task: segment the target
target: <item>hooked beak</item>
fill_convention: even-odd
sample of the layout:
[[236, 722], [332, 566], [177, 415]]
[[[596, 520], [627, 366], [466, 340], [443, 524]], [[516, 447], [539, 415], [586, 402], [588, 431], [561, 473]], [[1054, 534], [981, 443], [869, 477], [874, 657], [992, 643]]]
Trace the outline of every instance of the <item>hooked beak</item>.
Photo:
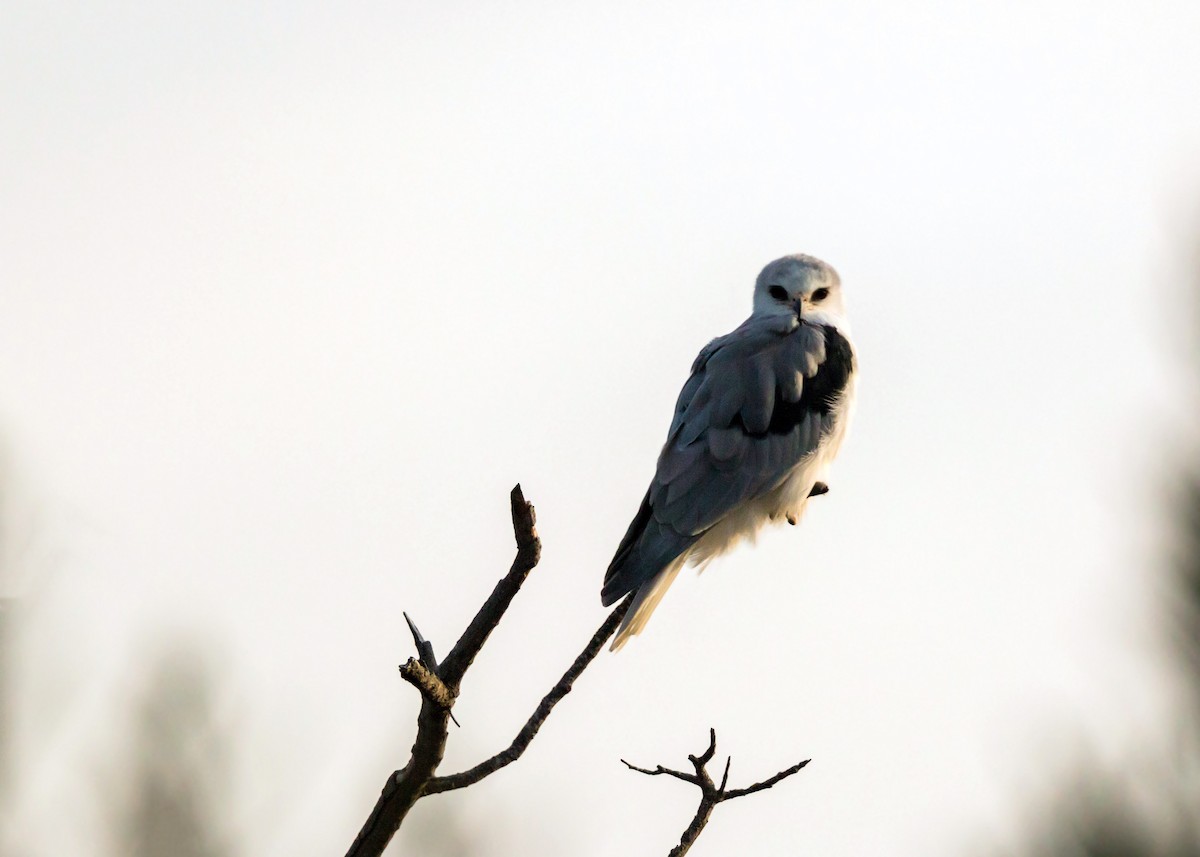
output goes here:
[[795, 314], [798, 320], [803, 321], [803, 299], [796, 299], [793, 303]]

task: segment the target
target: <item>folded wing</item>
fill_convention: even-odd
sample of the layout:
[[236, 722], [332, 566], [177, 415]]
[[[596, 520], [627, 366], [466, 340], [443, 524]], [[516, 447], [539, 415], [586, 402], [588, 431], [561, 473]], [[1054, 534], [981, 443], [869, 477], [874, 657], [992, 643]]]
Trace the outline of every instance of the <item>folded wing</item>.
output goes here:
[[653, 481], [606, 574], [601, 599], [606, 606], [647, 583], [691, 546], [705, 531], [742, 504], [777, 487], [795, 466], [814, 452], [833, 425], [832, 410], [853, 369], [854, 358], [848, 343], [835, 328], [804, 325], [783, 335], [768, 322], [753, 317], [731, 334], [718, 338], [701, 351], [682, 390]]

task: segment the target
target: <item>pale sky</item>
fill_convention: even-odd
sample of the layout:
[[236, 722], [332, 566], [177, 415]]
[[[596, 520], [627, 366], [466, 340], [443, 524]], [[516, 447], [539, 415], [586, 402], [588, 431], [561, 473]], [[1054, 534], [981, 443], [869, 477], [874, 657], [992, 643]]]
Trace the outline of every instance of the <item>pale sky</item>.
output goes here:
[[237, 740], [236, 825], [246, 855], [344, 854], [388, 773], [406, 762], [418, 698], [395, 671], [412, 650], [400, 612], [407, 609], [444, 654], [513, 557], [506, 493], [518, 480], [537, 507], [545, 557], [466, 680], [444, 773], [501, 749], [600, 622], [601, 576], [649, 481], [678, 390], [698, 349], [744, 320], [759, 267], [786, 252], [818, 254], [842, 273], [862, 369], [856, 422], [830, 484], [799, 529], [782, 528], [676, 584], [641, 638], [591, 667], [520, 762], [470, 790], [429, 800], [458, 811], [476, 855], [665, 853], [691, 818], [696, 796], [681, 784], [630, 774], [617, 760], [684, 766], [714, 726], [739, 786], [811, 756], [809, 768], [772, 791], [719, 808], [694, 854], [949, 855], [1004, 839], [1075, 739], [1119, 760], [1169, 707], [1168, 681], [1154, 660], [1155, 503], [1179, 429], [1184, 265], [1200, 187], [1200, 5], [1178, 3], [611, 3], [5, 5], [0, 12], [0, 415], [12, 533], [6, 587], [30, 604], [17, 667], [19, 768], [12, 834], [21, 855], [102, 854], [102, 791], [117, 773], [129, 702], [155, 649], [177, 634], [204, 641], [223, 675], [221, 710]]

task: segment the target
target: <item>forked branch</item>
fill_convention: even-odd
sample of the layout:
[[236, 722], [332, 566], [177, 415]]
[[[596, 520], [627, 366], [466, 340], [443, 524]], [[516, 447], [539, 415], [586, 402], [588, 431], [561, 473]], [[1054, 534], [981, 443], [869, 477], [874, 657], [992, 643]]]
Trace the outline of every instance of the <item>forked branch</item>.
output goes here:
[[536, 531], [534, 507], [525, 500], [519, 484], [510, 495], [517, 554], [507, 575], [501, 579], [442, 663], [437, 664], [431, 643], [422, 636], [411, 618], [405, 615], [421, 658], [410, 658], [400, 669], [402, 677], [422, 693], [417, 734], [408, 765], [390, 775], [374, 808], [348, 852], [346, 857], [380, 857], [415, 802], [423, 796], [471, 785], [521, 757], [557, 703], [571, 691], [574, 682], [600, 652], [629, 608], [628, 600], [613, 610], [563, 676], [544, 698], [508, 748], [467, 771], [445, 777], [434, 777], [443, 758], [448, 735], [448, 722], [465, 674], [540, 557], [541, 543]]
[[462, 773], [432, 779], [425, 788], [426, 795], [462, 788], [473, 784], [518, 759], [529, 745], [557, 703], [572, 690], [573, 683], [604, 647], [629, 608], [630, 600], [626, 599], [611, 612], [584, 649], [554, 687], [543, 698], [535, 711], [508, 747], [487, 760]]
[[[422, 700], [417, 722], [417, 734], [407, 766], [389, 775], [375, 806], [348, 852], [346, 857], [380, 857], [416, 800], [426, 796], [470, 786], [520, 758], [556, 706], [572, 689], [574, 683], [602, 650], [630, 608], [632, 596], [612, 610], [565, 673], [543, 699], [507, 748], [466, 771], [438, 778], [435, 773], [444, 756], [450, 718], [464, 676], [539, 559], [541, 546], [536, 530], [534, 508], [526, 502], [518, 484], [511, 493], [512, 517], [518, 552], [507, 575], [501, 579], [442, 663], [437, 662], [432, 645], [420, 632], [411, 618], [404, 614], [419, 654], [400, 667], [401, 676], [420, 691]], [[766, 789], [801, 769], [806, 760], [764, 781], [742, 789], [727, 790], [729, 759], [718, 787], [705, 769], [716, 753], [715, 731], [710, 731], [710, 747], [699, 756], [689, 756], [695, 774], [658, 767], [652, 770], [624, 763], [632, 769], [648, 775], [666, 774], [700, 787], [703, 798], [696, 815], [671, 855], [684, 855], [701, 832], [717, 803]]]
[[763, 781], [741, 789], [727, 790], [731, 757], [727, 757], [719, 786], [707, 772], [707, 764], [715, 757], [716, 747], [715, 729], [710, 729], [710, 744], [702, 754], [687, 756], [694, 767], [694, 773], [669, 769], [659, 765], [652, 769], [639, 767], [624, 760], [621, 761], [630, 769], [650, 776], [667, 775], [696, 786], [701, 789], [701, 802], [693, 819], [682, 835], [679, 844], [670, 851], [669, 857], [681, 857], [686, 854], [704, 828], [717, 804], [770, 788], [782, 780], [794, 774], [807, 765], [810, 760], [803, 761]]

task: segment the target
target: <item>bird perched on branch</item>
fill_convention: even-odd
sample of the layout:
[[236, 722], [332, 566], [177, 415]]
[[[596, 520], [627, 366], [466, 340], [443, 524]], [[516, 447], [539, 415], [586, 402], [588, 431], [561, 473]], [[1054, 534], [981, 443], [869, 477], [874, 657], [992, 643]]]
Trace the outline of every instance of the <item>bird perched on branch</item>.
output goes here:
[[751, 316], [733, 332], [713, 340], [701, 350], [679, 397], [654, 478], [605, 575], [601, 596], [606, 607], [632, 592], [635, 596], [612, 644], [614, 651], [641, 631], [680, 569], [688, 562], [702, 566], [747, 538], [752, 542], [761, 528], [771, 522], [797, 523], [810, 497], [825, 492], [828, 467], [844, 439], [853, 407], [857, 365], [846, 319], [840, 279], [832, 267], [815, 257], [799, 254], [771, 261], [756, 278]]

